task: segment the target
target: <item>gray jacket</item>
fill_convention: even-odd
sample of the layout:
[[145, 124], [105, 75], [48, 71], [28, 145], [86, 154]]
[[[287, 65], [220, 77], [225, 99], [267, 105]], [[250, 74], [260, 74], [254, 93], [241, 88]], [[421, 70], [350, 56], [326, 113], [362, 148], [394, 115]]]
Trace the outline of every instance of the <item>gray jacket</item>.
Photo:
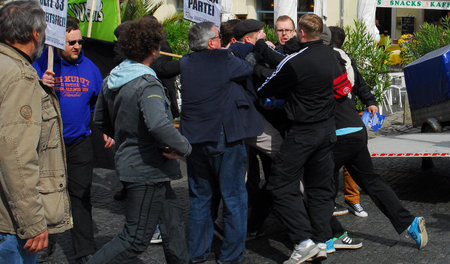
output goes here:
[[[151, 183], [172, 180], [181, 178], [178, 161], [165, 158], [162, 154], [162, 148], [169, 147], [180, 155], [185, 156], [191, 153], [191, 146], [186, 138], [180, 134], [174, 126], [169, 101], [165, 95], [164, 89], [152, 70], [148, 67], [127, 61], [133, 65], [127, 67], [126, 61], [113, 70], [110, 75], [105, 79], [102, 90], [99, 94], [94, 115], [94, 122], [106, 134], [114, 138], [116, 143], [115, 166], [121, 181]], [[127, 68], [133, 70], [127, 73]]]

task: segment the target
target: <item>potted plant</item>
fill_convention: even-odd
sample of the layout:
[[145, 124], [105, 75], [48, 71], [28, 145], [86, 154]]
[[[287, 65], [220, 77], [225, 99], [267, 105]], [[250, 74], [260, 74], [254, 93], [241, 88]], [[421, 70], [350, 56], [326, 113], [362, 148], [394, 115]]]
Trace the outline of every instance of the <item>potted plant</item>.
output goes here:
[[[390, 53], [387, 50], [391, 44], [390, 38], [385, 38], [385, 42], [384, 45], [378, 45], [370, 34], [367, 33], [365, 24], [359, 20], [355, 20], [354, 27], [347, 26], [345, 29], [346, 35], [346, 40], [343, 45], [342, 49], [355, 59], [356, 65], [366, 82], [368, 86], [372, 88], [372, 91], [379, 105], [382, 105], [383, 101], [383, 93], [390, 85], [389, 69], [390, 71], [389, 58]], [[360, 112], [364, 109], [363, 105], [358, 98], [358, 103], [356, 107]]]

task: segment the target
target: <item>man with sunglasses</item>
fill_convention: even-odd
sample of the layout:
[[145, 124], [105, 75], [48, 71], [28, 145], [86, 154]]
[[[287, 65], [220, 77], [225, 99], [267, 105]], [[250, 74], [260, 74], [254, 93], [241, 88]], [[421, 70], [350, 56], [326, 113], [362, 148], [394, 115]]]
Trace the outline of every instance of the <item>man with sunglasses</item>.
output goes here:
[[[91, 190], [93, 170], [93, 151], [90, 134], [91, 130], [89, 126], [91, 115], [94, 109], [96, 99], [102, 85], [102, 77], [98, 68], [93, 62], [84, 56], [82, 49], [84, 41], [76, 18], [68, 17], [67, 21], [65, 49], [55, 51], [53, 71], [48, 70], [48, 49], [42, 55], [33, 65], [43, 82], [53, 87], [59, 100], [63, 124], [63, 134], [67, 158], [68, 186], [73, 216], [74, 226], [71, 230], [72, 240], [75, 258], [78, 263], [85, 263], [89, 255], [93, 254], [95, 250], [91, 209]], [[48, 250], [40, 255], [40, 261], [44, 261], [53, 251], [54, 243], [49, 245]], [[112, 143], [110, 138], [104, 147], [109, 147]]]

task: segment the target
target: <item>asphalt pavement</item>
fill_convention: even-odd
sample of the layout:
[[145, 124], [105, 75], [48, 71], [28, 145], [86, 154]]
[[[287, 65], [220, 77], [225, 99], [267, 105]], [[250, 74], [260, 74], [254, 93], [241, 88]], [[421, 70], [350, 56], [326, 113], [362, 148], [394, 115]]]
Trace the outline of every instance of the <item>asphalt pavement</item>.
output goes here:
[[[332, 254], [322, 263], [381, 263], [392, 264], [421, 263], [446, 264], [450, 263], [450, 158], [434, 158], [434, 168], [425, 170], [421, 168], [421, 158], [373, 158], [375, 170], [389, 182], [406, 208], [415, 215], [424, 217], [429, 237], [429, 243], [424, 249], [418, 250], [415, 246], [415, 242], [404, 233], [398, 235], [389, 221], [378, 209], [367, 194], [361, 192], [361, 203], [370, 216], [362, 218], [350, 214], [338, 217], [342, 224], [350, 231], [351, 235], [363, 242], [363, 248], [356, 250], [339, 250]], [[118, 202], [113, 199], [113, 194], [121, 188], [114, 170], [95, 168], [92, 192], [93, 214], [95, 225], [95, 237], [96, 243], [99, 248], [113, 238], [123, 228], [125, 202]], [[265, 235], [260, 238], [247, 241], [245, 255], [248, 263], [263, 264], [281, 263], [289, 257], [292, 247], [287, 237], [284, 227], [274, 215], [270, 215], [265, 224]], [[47, 263], [74, 263], [69, 231], [57, 236], [56, 250]], [[419, 131], [411, 126], [404, 126], [400, 121], [400, 114], [389, 116], [385, 126], [377, 134], [371, 133], [371, 137], [379, 135], [389, 135], [397, 133], [410, 133]], [[136, 263], [161, 264], [165, 263], [162, 245], [149, 245], [148, 249], [141, 255]], [[184, 209], [185, 223], [189, 209], [188, 193], [186, 177], [172, 184]], [[216, 236], [213, 243], [213, 250], [216, 254], [220, 248], [220, 239]], [[343, 188], [340, 188], [337, 201], [344, 206]], [[181, 162], [184, 176], [186, 176], [185, 165]], [[216, 263], [212, 260], [205, 263]]]

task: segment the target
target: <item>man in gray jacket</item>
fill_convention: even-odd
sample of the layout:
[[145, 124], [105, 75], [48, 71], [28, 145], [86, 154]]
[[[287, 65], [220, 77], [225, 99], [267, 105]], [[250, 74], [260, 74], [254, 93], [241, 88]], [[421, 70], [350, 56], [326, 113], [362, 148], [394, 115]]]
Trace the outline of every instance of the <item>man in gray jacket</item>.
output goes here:
[[69, 200], [67, 190], [67, 180], [61, 118], [57, 99], [52, 89], [42, 84], [32, 65], [32, 61], [38, 57], [44, 46], [46, 22], [45, 15], [37, 1], [15, 1], [4, 6], [0, 11], [0, 155], [0, 263], [35, 263], [37, 252], [47, 247], [49, 234], [63, 232], [72, 227]]

